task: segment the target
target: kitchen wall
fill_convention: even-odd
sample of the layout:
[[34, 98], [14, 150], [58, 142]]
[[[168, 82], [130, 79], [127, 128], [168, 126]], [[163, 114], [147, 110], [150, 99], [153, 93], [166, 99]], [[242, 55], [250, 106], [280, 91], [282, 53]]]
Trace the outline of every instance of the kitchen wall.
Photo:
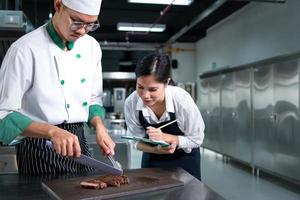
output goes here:
[[196, 51], [196, 47], [195, 44], [189, 43], [175, 43], [172, 47], [172, 59], [174, 59], [178, 61], [178, 66], [176, 69], [172, 69], [172, 76], [174, 81], [179, 82], [185, 83], [186, 82], [196, 81], [197, 80], [195, 56]]
[[300, 4], [300, 0], [287, 0], [285, 4], [275, 3], [260, 3], [256, 2], [252, 3], [208, 30], [206, 37], [196, 43], [197, 51], [197, 61], [198, 72], [202, 72], [215, 68], [245, 64], [271, 57], [295, 52], [300, 50], [300, 20], [300, 11], [299, 13]]
[[[300, 0], [287, 0], [285, 4], [273, 3], [262, 3], [254, 2], [243, 8], [239, 11], [208, 30], [206, 37], [196, 43], [196, 48], [197, 52], [195, 57], [196, 61], [198, 75], [204, 72], [224, 67], [230, 67], [245, 64], [264, 59], [280, 55], [292, 53], [296, 52], [300, 50], [300, 11], [299, 13], [300, 4]], [[199, 85], [199, 78], [197, 78], [198, 83]]]

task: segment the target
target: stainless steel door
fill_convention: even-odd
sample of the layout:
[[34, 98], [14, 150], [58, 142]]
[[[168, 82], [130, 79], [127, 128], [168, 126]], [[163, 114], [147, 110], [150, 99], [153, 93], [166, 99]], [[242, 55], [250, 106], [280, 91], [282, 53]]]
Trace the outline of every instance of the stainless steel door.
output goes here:
[[287, 61], [274, 64], [274, 92], [275, 108], [274, 106], [276, 125], [276, 131], [275, 140], [276, 142], [274, 154], [275, 156], [275, 172], [294, 178], [300, 179], [300, 166], [299, 162], [300, 154], [300, 136], [299, 132], [300, 128], [299, 123], [299, 87], [298, 58], [293, 60]]
[[220, 127], [220, 82], [220, 76], [216, 76], [214, 77], [208, 78], [209, 82], [209, 107], [208, 112], [209, 116], [209, 120], [208, 124], [210, 137], [209, 136], [210, 143], [209, 145], [211, 149], [220, 152], [221, 148], [221, 144]]
[[250, 80], [251, 70], [246, 68], [245, 70], [237, 71], [235, 73], [235, 105], [236, 103], [235, 109], [232, 113], [232, 117], [235, 124], [236, 138], [235, 140], [236, 144], [236, 150], [235, 155], [238, 159], [251, 164], [252, 144], [253, 143], [252, 138], [253, 138], [252, 133], [251, 102], [251, 87], [250, 89], [251, 84]]
[[233, 72], [231, 73], [227, 73], [222, 75], [221, 78], [221, 128], [222, 132], [221, 134], [222, 152], [223, 153], [230, 156], [235, 157], [236, 151], [236, 129], [235, 116], [236, 112], [235, 110], [236, 106], [235, 89], [235, 73]]
[[206, 79], [201, 79], [200, 83], [199, 98], [199, 108], [205, 124], [205, 137], [202, 146], [205, 147], [209, 148], [210, 140], [210, 136], [209, 129], [210, 131], [209, 124], [209, 81]]
[[273, 78], [273, 69], [271, 64], [265, 66], [261, 66], [257, 68], [254, 68], [253, 77], [253, 98], [254, 132], [254, 140], [253, 159], [254, 165], [263, 168], [274, 171], [274, 153], [275, 135], [275, 131], [274, 127], [275, 123], [275, 115], [273, 110], [274, 106], [274, 101]]

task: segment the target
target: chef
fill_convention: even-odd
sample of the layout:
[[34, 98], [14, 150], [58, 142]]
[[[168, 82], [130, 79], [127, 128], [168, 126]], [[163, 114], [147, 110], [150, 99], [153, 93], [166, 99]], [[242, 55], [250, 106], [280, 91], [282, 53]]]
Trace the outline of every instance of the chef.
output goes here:
[[[97, 142], [105, 154], [114, 154], [115, 144], [109, 136], [101, 118], [104, 114], [101, 98], [102, 94], [102, 81], [101, 50], [98, 42], [86, 33], [96, 30], [99, 26], [98, 17], [102, 0], [54, 0], [55, 15], [48, 23], [25, 35], [11, 45], [3, 61], [0, 71], [0, 140], [7, 145], [19, 135], [27, 137], [23, 143], [17, 145], [17, 158], [19, 173], [24, 174], [63, 173], [71, 172], [78, 173], [93, 170], [77, 163], [67, 157], [78, 157], [82, 154], [90, 156], [87, 143], [83, 131], [83, 123], [88, 122], [95, 130]], [[47, 139], [52, 141], [54, 150], [45, 145]]]
[[[163, 147], [159, 145], [154, 146], [141, 142], [136, 143], [136, 149], [143, 151], [142, 164], [142, 168], [163, 168], [180, 167], [184, 169], [195, 177], [201, 180], [200, 159], [200, 155], [199, 148], [204, 138], [204, 122], [197, 106], [189, 94], [181, 88], [169, 85], [170, 79], [170, 60], [166, 54], [153, 53], [144, 57], [141, 61], [139, 61], [135, 70], [136, 78], [136, 91], [131, 94], [125, 101], [125, 117], [128, 135], [142, 136], [154, 140], [163, 140], [171, 145], [167, 147]], [[160, 127], [173, 121], [178, 120], [163, 128]]]

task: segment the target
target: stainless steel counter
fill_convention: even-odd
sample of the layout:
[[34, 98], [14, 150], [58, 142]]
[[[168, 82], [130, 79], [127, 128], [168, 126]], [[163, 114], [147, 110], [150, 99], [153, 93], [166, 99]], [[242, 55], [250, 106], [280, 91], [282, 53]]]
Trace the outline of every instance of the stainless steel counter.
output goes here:
[[[169, 170], [174, 172], [174, 178], [183, 182], [184, 186], [177, 190], [171, 189], [160, 190], [152, 192], [150, 192], [117, 198], [113, 199], [142, 199], [144, 198], [148, 200], [163, 200], [161, 199], [170, 200], [212, 200], [221, 200], [225, 199], [222, 197], [203, 183], [199, 181], [184, 171], [185, 170], [178, 169]], [[75, 175], [66, 174], [68, 175], [29, 176], [11, 175], [0, 175], [0, 195], [1, 199], [8, 199], [12, 200], [19, 199], [51, 199], [42, 189], [41, 182], [53, 180], [65, 180], [71, 178], [77, 177]], [[86, 176], [83, 174], [79, 174], [78, 176]]]

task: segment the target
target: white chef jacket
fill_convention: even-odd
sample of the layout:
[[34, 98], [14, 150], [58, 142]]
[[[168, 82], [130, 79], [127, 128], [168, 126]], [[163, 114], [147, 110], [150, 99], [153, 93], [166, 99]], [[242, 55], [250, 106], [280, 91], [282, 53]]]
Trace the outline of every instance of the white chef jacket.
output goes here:
[[139, 111], [142, 111], [144, 117], [147, 122], [151, 124], [155, 124], [170, 120], [170, 116], [169, 113], [175, 113], [178, 125], [180, 129], [185, 135], [183, 136], [178, 136], [179, 140], [178, 148], [182, 148], [185, 152], [189, 153], [193, 148], [197, 148], [202, 144], [204, 137], [204, 130], [205, 126], [200, 112], [197, 106], [192, 98], [188, 92], [179, 87], [171, 86], [167, 86], [165, 90], [165, 96], [166, 110], [160, 118], [159, 120], [152, 110], [144, 104], [142, 100], [138, 95], [136, 91], [131, 94], [125, 101], [125, 117], [127, 128], [127, 134], [145, 137], [145, 131], [139, 121]]
[[76, 41], [72, 50], [66, 52], [59, 48], [51, 39], [45, 25], [25, 35], [12, 44], [7, 53], [3, 61], [0, 71], [0, 120], [4, 118], [13, 111], [21, 113], [35, 121], [40, 122], [46, 122], [52, 124], [83, 122], [88, 121], [89, 110], [89, 106], [94, 105], [102, 105], [102, 70], [101, 61], [102, 53], [98, 42], [89, 35], [85, 35]]

